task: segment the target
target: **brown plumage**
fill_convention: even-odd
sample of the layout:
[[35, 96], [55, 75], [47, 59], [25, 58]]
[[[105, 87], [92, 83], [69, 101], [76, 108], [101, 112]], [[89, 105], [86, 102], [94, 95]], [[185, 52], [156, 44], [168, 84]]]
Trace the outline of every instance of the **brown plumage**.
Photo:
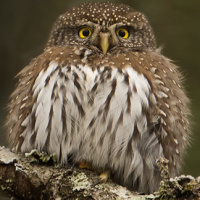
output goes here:
[[169, 159], [170, 176], [176, 176], [180, 167], [184, 151], [188, 143], [189, 132], [188, 113], [188, 100], [182, 87], [181, 76], [176, 66], [157, 49], [153, 32], [145, 16], [126, 5], [118, 5], [111, 3], [86, 3], [72, 9], [59, 17], [52, 30], [44, 52], [36, 58], [18, 74], [19, 81], [15, 90], [11, 96], [7, 121], [9, 141], [14, 151], [28, 152], [33, 149], [56, 154], [60, 163], [67, 164], [69, 154], [74, 161], [84, 160], [92, 164], [95, 168], [110, 169], [114, 180], [132, 190], [148, 193], [159, 189], [160, 175], [156, 165], [156, 159], [163, 157]]

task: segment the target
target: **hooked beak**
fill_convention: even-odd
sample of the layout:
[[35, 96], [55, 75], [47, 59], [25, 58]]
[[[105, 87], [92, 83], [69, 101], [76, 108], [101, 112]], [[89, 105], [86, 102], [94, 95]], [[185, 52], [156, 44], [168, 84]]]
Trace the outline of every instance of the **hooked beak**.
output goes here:
[[105, 55], [110, 45], [109, 42], [110, 33], [106, 32], [107, 33], [103, 32], [105, 33], [101, 32], [100, 33], [100, 46], [102, 50], [104, 55]]

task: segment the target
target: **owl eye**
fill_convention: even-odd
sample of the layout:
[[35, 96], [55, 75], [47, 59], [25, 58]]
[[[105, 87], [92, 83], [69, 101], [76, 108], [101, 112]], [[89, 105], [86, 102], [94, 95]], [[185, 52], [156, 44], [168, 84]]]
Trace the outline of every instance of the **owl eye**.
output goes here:
[[125, 39], [129, 37], [129, 31], [125, 28], [119, 28], [116, 32], [117, 35]]
[[85, 38], [91, 35], [92, 33], [91, 29], [86, 27], [82, 28], [79, 30], [79, 37], [81, 38]]

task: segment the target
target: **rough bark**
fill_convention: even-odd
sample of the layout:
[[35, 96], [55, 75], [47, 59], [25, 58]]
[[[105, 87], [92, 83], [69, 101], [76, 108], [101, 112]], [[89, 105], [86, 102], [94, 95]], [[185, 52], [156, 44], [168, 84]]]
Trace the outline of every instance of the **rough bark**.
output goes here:
[[[161, 187], [158, 193], [150, 195], [140, 195], [130, 191], [125, 188], [114, 183], [109, 179], [107, 183], [91, 186], [98, 178], [98, 174], [92, 171], [83, 169], [74, 168], [72, 172], [71, 167], [59, 167], [54, 164], [54, 156], [47, 156], [43, 154], [39, 154], [35, 151], [32, 152], [26, 155], [12, 153], [10, 150], [0, 146], [0, 183], [1, 189], [6, 191], [11, 194], [16, 198], [22, 200], [26, 199], [49, 200], [54, 199], [58, 200], [65, 199], [93, 200], [102, 199], [138, 199], [169, 199], [183, 199], [187, 196], [187, 199], [198, 199], [200, 195], [200, 178], [192, 179], [191, 181], [190, 177], [184, 177], [184, 186], [176, 180], [177, 184], [175, 186], [173, 181], [166, 176], [166, 172], [162, 182]], [[166, 166], [161, 164], [161, 165], [161, 173]], [[191, 188], [185, 190], [186, 186]]]

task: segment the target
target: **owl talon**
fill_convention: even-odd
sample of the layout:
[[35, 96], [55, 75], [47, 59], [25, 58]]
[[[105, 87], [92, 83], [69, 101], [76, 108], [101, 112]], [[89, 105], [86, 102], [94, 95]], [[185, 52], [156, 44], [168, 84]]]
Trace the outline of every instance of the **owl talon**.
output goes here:
[[93, 187], [99, 184], [101, 184], [107, 182], [107, 181], [110, 176], [110, 170], [105, 170], [107, 171], [103, 171], [100, 175], [98, 180], [96, 181], [98, 182], [93, 183], [91, 186]]
[[82, 161], [79, 161], [78, 165], [80, 169], [87, 169], [92, 170], [93, 169], [91, 164], [84, 160], [80, 160]]
[[[110, 175], [110, 170], [106, 170], [104, 171], [100, 174], [99, 178], [96, 182], [91, 185], [93, 187], [99, 184], [105, 183], [108, 179]], [[80, 169], [87, 169], [95, 171], [94, 170], [94, 169], [91, 164], [84, 160], [82, 160], [78, 162], [78, 165]], [[99, 172], [98, 169], [97, 172]]]

